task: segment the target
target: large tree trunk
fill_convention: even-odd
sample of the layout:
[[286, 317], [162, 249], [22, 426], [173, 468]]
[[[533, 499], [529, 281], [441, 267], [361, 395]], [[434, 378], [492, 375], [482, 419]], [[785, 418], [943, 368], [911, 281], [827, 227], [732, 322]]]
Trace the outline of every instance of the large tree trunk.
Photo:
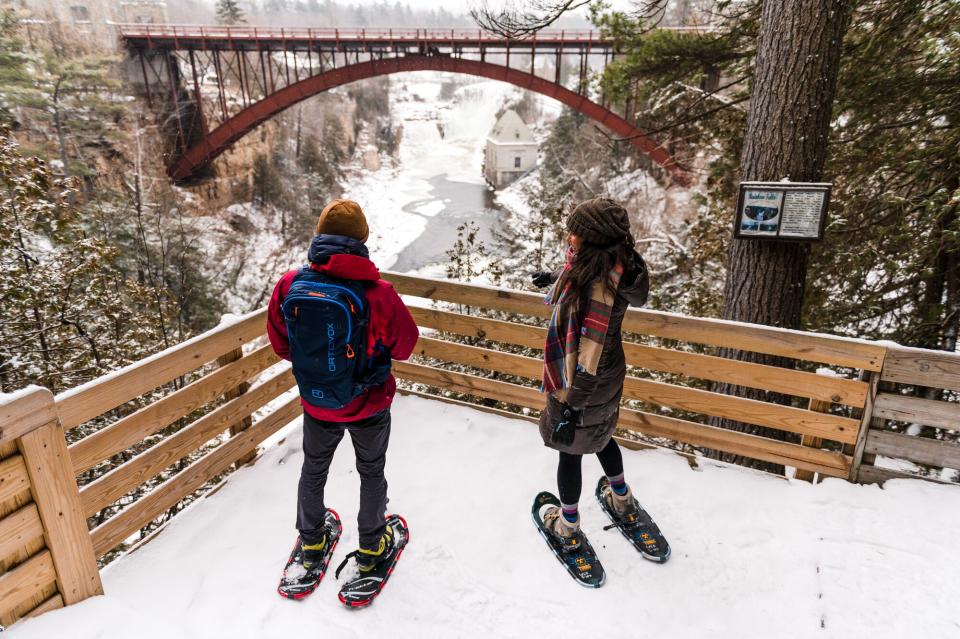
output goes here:
[[[793, 181], [819, 181], [825, 163], [832, 108], [843, 38], [849, 21], [851, 3], [847, 0], [766, 0], [762, 10], [749, 113], [740, 167], [740, 180], [776, 181], [788, 177]], [[722, 316], [726, 319], [799, 329], [810, 245], [802, 243], [731, 239]], [[716, 391], [770, 401], [787, 402], [784, 396], [722, 383], [714, 387]], [[787, 433], [717, 418], [713, 423], [722, 427], [778, 439], [787, 439]], [[791, 360], [723, 348], [722, 356], [788, 367]], [[713, 457], [783, 474], [783, 466], [716, 451]]]

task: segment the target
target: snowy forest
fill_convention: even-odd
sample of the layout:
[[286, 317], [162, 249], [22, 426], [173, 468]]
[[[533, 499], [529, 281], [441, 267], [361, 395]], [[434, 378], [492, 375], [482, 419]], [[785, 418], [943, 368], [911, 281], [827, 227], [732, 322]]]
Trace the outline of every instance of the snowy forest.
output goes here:
[[[699, 318], [841, 337], [855, 348], [909, 347], [954, 356], [960, 329], [960, 2], [953, 0], [814, 0], [793, 22], [769, 0], [534, 0], [427, 4], [380, 0], [171, 0], [151, 2], [0, 0], [0, 399], [39, 385], [59, 396], [265, 308], [281, 274], [304, 263], [322, 211], [336, 197], [358, 201], [367, 215], [369, 257], [381, 271], [542, 295], [532, 276], [564, 268], [571, 210], [586, 199], [606, 197], [622, 204], [650, 277], [646, 308], [664, 318]], [[706, 399], [728, 396], [756, 408], [774, 404], [786, 421], [817, 410], [841, 440], [794, 432], [668, 401], [624, 396], [623, 409], [661, 419], [814, 450], [826, 461], [792, 467], [787, 456], [752, 457], [748, 445], [734, 451], [628, 427], [616, 431], [625, 447], [669, 449], [685, 470], [712, 463], [736, 464], [792, 480], [843, 476], [850, 459], [864, 458], [893, 477], [924, 477], [923, 487], [888, 514], [882, 498], [830, 485], [830, 498], [821, 503], [813, 492], [782, 528], [833, 515], [827, 501], [852, 512], [838, 539], [873, 517], [888, 529], [945, 503], [934, 484], [960, 484], [957, 451], [902, 461], [864, 444], [869, 428], [930, 443], [960, 445], [960, 390], [947, 358], [940, 387], [882, 376], [858, 363], [741, 350], [739, 344], [625, 332], [640, 352], [675, 350], [691, 362], [733, 360], [729, 370], [787, 370], [848, 391], [792, 393], [788, 385], [737, 384], [724, 373], [698, 377], [679, 367], [645, 367], [628, 360], [626, 374], [655, 389], [680, 387]], [[171, 179], [170, 167], [186, 154], [182, 104], [172, 111], [156, 93], [164, 74], [182, 84], [182, 93], [217, 117], [246, 104], [243, 71], [160, 67], [151, 96], [150, 57], [137, 58], [120, 35], [122, 26], [160, 27], [165, 24], [247, 29], [445, 29], [524, 43], [560, 30], [611, 42], [612, 56], [557, 57], [513, 54], [531, 69], [611, 111], [637, 133], [621, 136], [569, 104], [497, 79], [440, 70], [382, 74], [324, 89], [255, 124], [189, 179]], [[496, 330], [424, 328], [410, 364], [539, 393], [527, 370], [483, 366], [496, 353], [521, 363], [544, 357], [530, 339], [500, 340], [495, 335], [543, 328], [542, 317], [466, 302], [432, 301], [431, 311], [490, 321]], [[537, 420], [542, 413], [512, 396], [472, 394], [469, 387], [396, 375], [411, 422], [430, 424], [439, 414], [462, 421], [498, 458], [488, 472], [523, 481], [519, 438], [489, 435], [495, 420]], [[741, 183], [782, 181], [831, 185], [821, 239], [808, 242], [750, 241], [735, 236]], [[190, 428], [250, 389], [272, 384], [284, 374], [270, 363], [235, 387], [75, 474], [81, 495], [173, 437], [191, 438]], [[297, 395], [289, 389], [203, 442], [84, 515], [90, 530], [104, 525]], [[247, 509], [240, 486], [269, 502], [239, 462], [211, 476], [95, 558], [103, 568], [221, 487], [232, 512]], [[68, 447], [129, 419], [243, 357], [268, 357], [265, 338], [200, 366], [65, 431]], [[536, 147], [536, 165], [502, 186], [486, 178], [485, 151], [509, 110], [518, 115]], [[473, 453], [466, 441], [448, 445], [461, 459], [438, 460], [441, 445], [419, 432], [392, 468], [420, 477], [419, 453], [442, 473], [457, 475]], [[724, 475], [704, 511], [717, 518], [739, 507], [719, 494], [756, 492], [758, 508], [787, 508], [779, 493]], [[820, 572], [842, 578], [831, 558], [844, 548], [822, 549], [796, 531], [783, 539], [816, 556], [817, 590], [829, 591]], [[275, 473], [304, 450], [281, 430], [259, 449]], [[650, 485], [678, 471], [665, 456], [626, 466]], [[457, 614], [482, 616], [491, 591], [465, 586]], [[424, 551], [441, 566], [425, 577], [452, 584], [451, 551], [440, 542]], [[878, 394], [936, 413], [924, 420], [889, 408], [867, 417]], [[836, 622], [855, 595], [836, 591], [828, 612], [817, 609], [818, 631]], [[932, 547], [948, 547], [932, 530], [947, 530], [956, 517], [909, 529]], [[635, 144], [637, 137], [654, 140], [682, 172], [676, 173]], [[682, 480], [677, 511], [699, 509], [694, 488]], [[564, 608], [544, 598], [534, 618], [545, 620]], [[477, 621], [488, 636], [512, 636], [493, 620]], [[871, 611], [896, 608], [886, 591], [870, 602]], [[670, 620], [656, 620], [661, 636], [684, 636]], [[523, 611], [505, 610], [505, 626], [520, 627]], [[941, 618], [924, 628], [933, 636], [957, 620]], [[420, 47], [422, 56], [457, 57], [460, 52]], [[206, 561], [181, 540], [178, 548], [198, 564]], [[494, 501], [494, 490], [476, 482], [479, 498]], [[474, 363], [444, 357], [451, 352], [473, 353]], [[266, 544], [264, 528], [252, 527], [249, 539]], [[353, 468], [334, 466], [334, 475], [356, 479]], [[709, 526], [691, 521], [678, 538]], [[765, 550], [760, 558], [777, 566], [782, 557]], [[529, 462], [552, 478], [553, 465]], [[218, 634], [201, 618], [196, 631]], [[448, 401], [429, 409], [425, 395]], [[468, 574], [485, 570], [465, 558]], [[277, 568], [265, 560], [253, 572]]]

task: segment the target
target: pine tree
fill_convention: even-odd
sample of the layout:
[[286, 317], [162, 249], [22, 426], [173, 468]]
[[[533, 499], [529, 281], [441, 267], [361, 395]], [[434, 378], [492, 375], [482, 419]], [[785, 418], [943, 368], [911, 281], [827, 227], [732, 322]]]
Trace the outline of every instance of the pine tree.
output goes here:
[[[103, 146], [114, 141], [115, 123], [123, 114], [125, 106], [116, 93], [121, 84], [113, 70], [118, 58], [85, 51], [65, 37], [61, 31], [51, 27], [46, 50], [41, 52], [26, 50], [17, 32], [18, 24], [12, 13], [3, 11], [0, 15], [0, 121], [11, 123], [15, 120], [14, 112], [20, 110], [28, 119], [53, 126], [55, 137], [55, 153], [65, 175], [89, 176], [93, 174], [80, 150], [87, 146]], [[67, 144], [71, 138], [80, 143]]]
[[[740, 180], [776, 181], [786, 177], [799, 182], [820, 182], [827, 155], [827, 145], [842, 42], [851, 11], [846, 0], [819, 0], [815, 2], [765, 2], [761, 16], [751, 100], [739, 170]], [[805, 243], [734, 239], [729, 248], [722, 317], [726, 319], [791, 328], [800, 328], [810, 245]], [[724, 419], [713, 419], [715, 426], [776, 439], [790, 439], [785, 432]], [[726, 383], [713, 386], [715, 391], [762, 400], [789, 403], [788, 397]], [[791, 360], [732, 349], [721, 349], [720, 355], [740, 360], [791, 367]], [[746, 458], [741, 455], [712, 451], [709, 456], [783, 474], [783, 465]]]
[[265, 154], [257, 154], [254, 159], [253, 172], [253, 190], [254, 202], [262, 206], [277, 204], [280, 200], [283, 191], [279, 173], [272, 159]]
[[346, 131], [339, 117], [335, 114], [329, 114], [326, 119], [323, 136], [323, 145], [327, 153], [327, 157], [338, 167], [348, 160], [352, 152]]
[[70, 204], [71, 181], [58, 178], [41, 159], [23, 155], [7, 130], [0, 130], [0, 296], [4, 301], [0, 308], [0, 392], [10, 391], [30, 383], [40, 383], [55, 391], [63, 390], [133, 361], [156, 346], [158, 336], [153, 324], [139, 316], [136, 309], [146, 305], [150, 291], [127, 277], [118, 264], [118, 250], [86, 233], [76, 207]]
[[13, 124], [16, 119], [15, 110], [21, 105], [40, 105], [43, 101], [41, 93], [37, 89], [34, 80], [34, 74], [31, 70], [31, 63], [35, 61], [35, 57], [25, 50], [24, 45], [17, 33], [18, 21], [12, 10], [3, 8], [0, 12], [0, 124]]
[[307, 209], [313, 215], [318, 215], [326, 204], [339, 190], [339, 174], [332, 164], [320, 150], [316, 138], [313, 134], [308, 134], [304, 139], [299, 164], [304, 173], [305, 188], [307, 195]]
[[[808, 329], [899, 341], [911, 345], [955, 350], [960, 318], [960, 168], [955, 150], [960, 142], [960, 46], [954, 36], [960, 17], [960, 5], [913, 0], [891, 3], [866, 0], [853, 3], [851, 26], [846, 34], [830, 120], [828, 145], [814, 125], [803, 126], [803, 135], [821, 136], [818, 151], [826, 150], [822, 176], [834, 186], [825, 239], [811, 248], [802, 321]], [[730, 5], [713, 31], [693, 37], [646, 29], [646, 25], [622, 14], [606, 14], [599, 21], [619, 39], [627, 53], [604, 73], [604, 87], [621, 102], [632, 100], [643, 126], [686, 141], [687, 150], [713, 149], [706, 194], [699, 218], [689, 229], [694, 249], [677, 257], [675, 268], [687, 276], [689, 284], [669, 309], [704, 314], [718, 313], [738, 175], [736, 160], [743, 153], [746, 118], [742, 106], [761, 86], [756, 48], [761, 2]]]
[[218, 0], [215, 9], [217, 23], [224, 25], [236, 25], [246, 23], [246, 17], [237, 0]]
[[[117, 60], [111, 56], [87, 55], [76, 59], [59, 57], [51, 54], [46, 57], [45, 81], [40, 85], [43, 89], [57, 137], [58, 154], [66, 176], [76, 173], [87, 174], [90, 170], [82, 157], [71, 158], [68, 148], [67, 139], [81, 134], [88, 139], [103, 138], [110, 129], [110, 120], [117, 118], [125, 107], [116, 101], [113, 92], [122, 84], [113, 76], [112, 69]], [[100, 117], [91, 119], [90, 112], [96, 112]]]

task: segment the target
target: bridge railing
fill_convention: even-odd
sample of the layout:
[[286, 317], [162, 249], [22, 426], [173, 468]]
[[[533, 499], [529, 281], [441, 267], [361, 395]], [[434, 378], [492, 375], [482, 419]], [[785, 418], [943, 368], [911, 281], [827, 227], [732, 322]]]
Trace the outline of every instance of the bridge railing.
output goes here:
[[[265, 310], [259, 310], [58, 396], [39, 389], [0, 399], [0, 624], [76, 601], [101, 591], [95, 567], [142, 538], [178, 510], [178, 505], [211, 489], [235, 467], [254, 460], [259, 444], [301, 415], [301, 410], [289, 364], [278, 360], [265, 338]], [[912, 438], [909, 443], [866, 428], [877, 417], [955, 428], [957, 405], [951, 397], [920, 402], [880, 383], [958, 389], [960, 355], [904, 348], [889, 344], [633, 309], [625, 317], [625, 350], [629, 366], [620, 421], [620, 440], [633, 447], [654, 444], [708, 448], [794, 467], [801, 474], [857, 480], [860, 457], [867, 453], [866, 480], [877, 478], [869, 455], [902, 456], [926, 463], [954, 463], [955, 457], [933, 457]], [[532, 418], [545, 402], [538, 388], [542, 365], [536, 349], [542, 348], [549, 309], [539, 294], [391, 273], [386, 276], [406, 298], [422, 331], [415, 361], [394, 363], [394, 371], [408, 390], [448, 401], [473, 401], [477, 407]], [[722, 359], [710, 351], [720, 345], [798, 359], [797, 370]], [[793, 397], [792, 406], [725, 395], [706, 390], [709, 382], [727, 382]], [[710, 417], [722, 417], [773, 430], [799, 442], [712, 427]]]
[[[118, 24], [117, 28], [123, 37], [236, 39], [274, 39], [363, 41], [370, 40], [397, 41], [420, 41], [424, 40], [486, 42], [502, 42], [507, 38], [486, 32], [478, 28], [344, 28], [194, 25], [139, 24]], [[610, 41], [598, 31], [573, 29], [569, 30], [545, 30], [538, 32], [536, 36], [516, 41]]]
[[[571, 29], [544, 29], [528, 37], [513, 39], [490, 33], [478, 28], [392, 28], [386, 27], [356, 28], [247, 26], [160, 24], [116, 24], [118, 30], [124, 38], [194, 38], [224, 40], [337, 40], [347, 43], [351, 41], [363, 42], [368, 40], [417, 42], [421, 41], [495, 43], [510, 41], [520, 46], [524, 43], [549, 42], [577, 42], [612, 43], [612, 39], [595, 30]], [[660, 29], [681, 33], [700, 34], [710, 30], [705, 27], [665, 27]]]

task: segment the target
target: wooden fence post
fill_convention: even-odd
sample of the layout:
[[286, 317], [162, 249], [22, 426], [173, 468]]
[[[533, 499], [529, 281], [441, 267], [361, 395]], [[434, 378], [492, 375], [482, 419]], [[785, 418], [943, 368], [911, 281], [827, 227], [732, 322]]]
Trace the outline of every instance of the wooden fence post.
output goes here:
[[[222, 367], [243, 357], [243, 352], [241, 347], [239, 347], [217, 358], [218, 367]], [[250, 386], [249, 382], [243, 381], [235, 387], [226, 391], [223, 398], [227, 401], [234, 399], [244, 394], [249, 390]], [[248, 416], [241, 419], [229, 427], [231, 439], [252, 425], [252, 416]], [[237, 468], [252, 461], [256, 456], [256, 452], [252, 451], [236, 461], [235, 465]]]
[[49, 550], [56, 575], [57, 586], [65, 605], [76, 603], [94, 595], [103, 594], [102, 585], [90, 535], [82, 509], [78, 487], [62, 427], [57, 416], [53, 395], [47, 389], [38, 389], [24, 396], [24, 400], [37, 405], [38, 413], [34, 413], [28, 428], [18, 434], [17, 444], [25, 463], [30, 485], [30, 490], [42, 523], [45, 542]]
[[873, 407], [882, 373], [874, 371], [868, 373], [864, 371], [860, 378], [869, 383], [869, 387], [852, 456], [852, 461], [848, 480], [855, 483], [858, 479], [860, 466], [863, 460], [865, 447], [868, 433], [873, 422]]
[[[828, 413], [833, 403], [815, 399], [809, 399], [808, 410], [817, 412]], [[822, 438], [810, 435], [803, 435], [801, 439], [801, 445], [818, 449], [822, 447]], [[796, 468], [794, 476], [796, 479], [810, 482], [814, 482], [815, 473], [810, 470]]]

